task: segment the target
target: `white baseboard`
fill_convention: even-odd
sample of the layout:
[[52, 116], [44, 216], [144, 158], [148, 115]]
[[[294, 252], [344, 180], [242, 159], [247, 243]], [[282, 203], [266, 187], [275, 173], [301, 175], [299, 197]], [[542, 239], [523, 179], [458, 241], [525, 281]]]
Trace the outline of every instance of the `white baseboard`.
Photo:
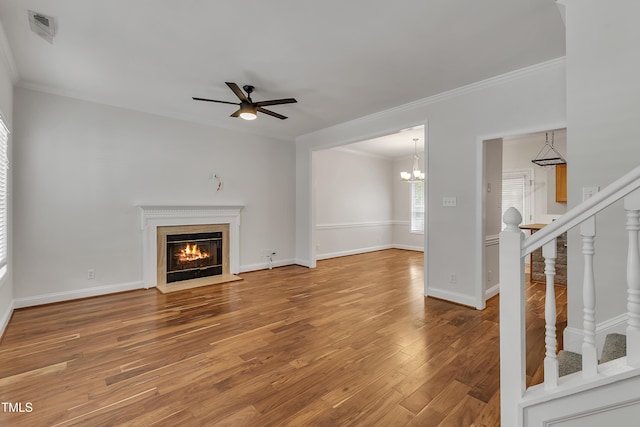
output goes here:
[[21, 308], [58, 302], [82, 298], [97, 296], [126, 291], [145, 288], [141, 280], [136, 282], [132, 282], [112, 285], [108, 285], [69, 291], [47, 294], [21, 298], [14, 298], [14, 308]]
[[[247, 265], [240, 265], [240, 273], [261, 270], [269, 269], [269, 262], [262, 262], [264, 263], [259, 263]], [[295, 264], [299, 264], [293, 259], [286, 259], [284, 260], [274, 260], [271, 265], [273, 267], [278, 267], [290, 265]]]
[[315, 228], [318, 230], [326, 230], [349, 229], [359, 228], [380, 227], [388, 227], [394, 225], [395, 222], [392, 220], [383, 220], [381, 221], [356, 222], [344, 223], [339, 223], [317, 224]]
[[331, 253], [317, 254], [316, 260], [321, 260], [345, 256], [354, 255], [383, 250], [390, 249], [397, 249], [410, 250], [415, 251], [424, 252], [424, 247], [406, 245], [388, 244], [364, 248], [360, 248], [344, 251], [333, 252]]
[[[616, 333], [625, 334], [627, 325], [628, 317], [626, 313], [600, 323], [596, 325], [596, 344], [599, 355], [602, 350], [606, 336], [611, 333]], [[577, 353], [582, 353], [582, 345], [584, 338], [584, 334], [582, 329], [570, 327], [566, 327], [563, 333], [564, 349]]]
[[[144, 285], [142, 281], [136, 281], [127, 283], [112, 285], [101, 286], [90, 288], [46, 294], [22, 298], [15, 298], [10, 311], [2, 317], [0, 325], [0, 333], [3, 331], [10, 318], [13, 308], [22, 308], [89, 297], [104, 295], [120, 292], [140, 289], [144, 289]], [[269, 268], [268, 262], [249, 265], [244, 265], [240, 267], [240, 272], [244, 272], [267, 269]], [[297, 263], [293, 259], [277, 260], [272, 263], [272, 267], [278, 267]]]
[[321, 254], [317, 254], [316, 259], [320, 260], [339, 257], [359, 254], [371, 252], [393, 248], [393, 245], [381, 245], [365, 248], [359, 248], [351, 250], [334, 252], [330, 253]]
[[297, 258], [296, 257], [293, 261], [294, 264], [306, 267], [311, 268], [311, 262], [308, 260]]
[[392, 244], [392, 248], [406, 250], [422, 252], [424, 252], [424, 247], [422, 246], [400, 245], [402, 244]]
[[499, 294], [500, 289], [500, 285], [499, 283], [484, 291], [486, 292], [485, 293], [485, 300], [487, 300], [498, 294]]
[[[141, 281], [120, 284], [101, 286], [90, 288], [46, 294], [14, 299], [11, 309], [0, 318], [0, 333], [4, 330], [14, 308], [22, 308], [89, 297], [97, 296], [126, 291], [140, 289], [144, 289], [144, 283]], [[417, 247], [401, 247], [397, 245], [385, 245], [369, 248], [363, 248], [355, 250], [319, 255], [317, 259], [327, 259], [342, 256], [358, 254], [393, 248], [421, 251], [424, 249]], [[274, 260], [271, 267], [279, 267], [293, 264], [310, 267], [310, 263], [306, 260], [298, 259], [286, 259], [282, 260]], [[240, 265], [240, 273], [246, 272], [269, 269], [269, 262], [244, 265]]]
[[471, 296], [450, 291], [446, 290], [432, 288], [428, 288], [426, 296], [429, 296], [445, 300], [474, 308], [476, 308], [476, 300]]
[[6, 328], [7, 327], [13, 313], [14, 307], [14, 302], [12, 301], [7, 308], [7, 309], [3, 314], [2, 312], [2, 316], [0, 319], [0, 337], [2, 337]]

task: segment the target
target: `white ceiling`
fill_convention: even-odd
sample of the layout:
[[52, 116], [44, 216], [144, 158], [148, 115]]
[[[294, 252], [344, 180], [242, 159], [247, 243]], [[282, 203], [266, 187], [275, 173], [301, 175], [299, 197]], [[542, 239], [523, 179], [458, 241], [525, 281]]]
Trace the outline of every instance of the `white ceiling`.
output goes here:
[[354, 143], [341, 147], [350, 150], [364, 153], [380, 157], [391, 159], [413, 155], [416, 151], [421, 155], [424, 151], [424, 126], [417, 126], [410, 129], [405, 129], [393, 134], [383, 136], [376, 138]]
[[[233, 1], [187, 0], [0, 0], [0, 19], [15, 61], [20, 86], [172, 117], [289, 139], [323, 128], [398, 106], [484, 79], [565, 55], [564, 26], [554, 0], [323, 0], [255, 0]], [[290, 118], [283, 121], [263, 115], [251, 122], [228, 117], [235, 110], [235, 106], [192, 101], [191, 96], [237, 101], [224, 81], [255, 85], [254, 101], [295, 96], [299, 104], [268, 107]], [[26, 12], [30, 9], [56, 18], [57, 33], [51, 45], [30, 31]]]

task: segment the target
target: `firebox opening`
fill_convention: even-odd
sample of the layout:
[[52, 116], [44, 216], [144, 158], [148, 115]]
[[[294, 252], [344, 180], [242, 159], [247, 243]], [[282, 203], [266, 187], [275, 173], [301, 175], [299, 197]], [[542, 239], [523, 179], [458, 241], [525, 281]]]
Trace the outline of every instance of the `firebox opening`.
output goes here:
[[222, 232], [206, 232], [204, 233], [174, 234], [167, 235], [166, 251], [167, 255], [166, 272], [166, 282], [169, 283], [206, 277], [219, 275], [223, 274], [223, 239]]

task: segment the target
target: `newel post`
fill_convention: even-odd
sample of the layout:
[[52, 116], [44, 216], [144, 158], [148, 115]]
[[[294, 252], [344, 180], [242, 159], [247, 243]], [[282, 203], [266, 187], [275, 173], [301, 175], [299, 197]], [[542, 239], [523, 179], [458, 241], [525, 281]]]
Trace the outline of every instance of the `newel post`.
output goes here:
[[525, 237], [519, 227], [522, 217], [518, 210], [512, 207], [505, 212], [503, 220], [507, 227], [500, 233], [500, 316], [500, 367], [501, 425], [506, 426], [522, 426], [522, 416], [518, 409], [520, 400], [524, 394], [526, 386], [525, 320], [524, 262], [521, 253], [522, 243]]

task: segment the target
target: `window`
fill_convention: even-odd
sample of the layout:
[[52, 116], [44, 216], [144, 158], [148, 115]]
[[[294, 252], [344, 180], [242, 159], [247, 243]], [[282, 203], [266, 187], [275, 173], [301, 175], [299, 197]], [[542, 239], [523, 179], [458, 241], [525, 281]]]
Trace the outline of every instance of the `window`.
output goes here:
[[411, 182], [411, 232], [424, 232], [425, 207], [424, 188], [424, 182]]
[[[531, 171], [526, 170], [520, 171], [503, 172], [502, 187], [502, 218], [508, 208], [515, 207], [521, 213], [523, 220], [523, 224], [529, 223], [532, 220], [531, 215]], [[502, 223], [502, 229], [506, 228], [506, 224]]]
[[5, 124], [2, 116], [0, 114], [0, 269], [4, 269], [7, 263], [7, 213], [8, 209], [7, 202], [7, 179], [9, 163], [8, 158], [8, 136], [9, 132]]

